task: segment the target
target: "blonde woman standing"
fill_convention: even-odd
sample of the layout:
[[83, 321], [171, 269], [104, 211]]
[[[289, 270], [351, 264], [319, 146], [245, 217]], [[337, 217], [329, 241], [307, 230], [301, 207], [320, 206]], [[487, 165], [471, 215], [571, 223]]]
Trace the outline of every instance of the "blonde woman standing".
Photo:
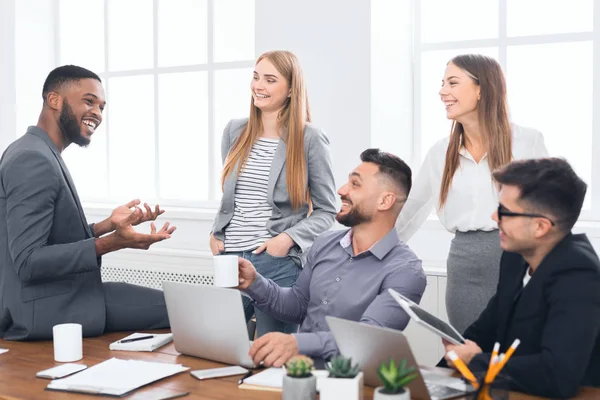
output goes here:
[[429, 150], [396, 225], [402, 240], [406, 241], [418, 230], [434, 207], [441, 222], [448, 231], [454, 233], [447, 261], [446, 307], [450, 323], [462, 332], [477, 318], [495, 292], [498, 279], [501, 251], [497, 223], [491, 218], [498, 205], [498, 188], [492, 179], [491, 172], [513, 160], [548, 156], [542, 134], [538, 131], [509, 123], [505, 78], [497, 60], [483, 55], [472, 54], [457, 56], [448, 63], [439, 93], [446, 110], [447, 118], [453, 120], [451, 135], [439, 141]]
[[[289, 51], [273, 51], [262, 54], [257, 60], [251, 83], [252, 98], [249, 118], [230, 121], [224, 131], [222, 142], [222, 155], [224, 166], [222, 175], [223, 195], [210, 238], [210, 247], [213, 254], [233, 254], [250, 260], [261, 274], [283, 287], [292, 287], [301, 270], [303, 257], [317, 236], [332, 227], [336, 213], [335, 202], [335, 187], [328, 139], [321, 130], [311, 125], [308, 99], [303, 75], [296, 56]], [[272, 331], [292, 333], [297, 331], [297, 325], [279, 321], [253, 307], [249, 298], [244, 297], [245, 314], [248, 320], [256, 313], [258, 337]]]

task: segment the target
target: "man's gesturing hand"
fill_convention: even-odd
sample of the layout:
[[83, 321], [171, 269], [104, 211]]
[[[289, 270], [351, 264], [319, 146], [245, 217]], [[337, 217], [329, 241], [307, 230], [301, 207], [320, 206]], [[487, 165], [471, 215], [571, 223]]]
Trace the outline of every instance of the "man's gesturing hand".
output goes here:
[[115, 230], [118, 224], [130, 216], [132, 212], [131, 208], [135, 208], [133, 211], [139, 210], [141, 213], [141, 217], [137, 223], [134, 226], [144, 222], [151, 221], [155, 221], [159, 215], [163, 214], [165, 211], [160, 209], [159, 205], [155, 205], [155, 209], [153, 211], [147, 203], [144, 203], [145, 213], [138, 205], [142, 202], [138, 199], [135, 199], [124, 205], [118, 207], [114, 209], [109, 219], [111, 224], [112, 229]]
[[170, 227], [170, 223], [166, 222], [161, 229], [157, 232], [155, 224], [151, 222], [151, 230], [150, 234], [137, 233], [132, 227], [146, 221], [145, 220], [145, 215], [140, 208], [136, 208], [129, 216], [117, 223], [114, 234], [117, 241], [125, 248], [147, 249], [154, 243], [170, 238], [171, 234], [176, 230], [175, 226]]

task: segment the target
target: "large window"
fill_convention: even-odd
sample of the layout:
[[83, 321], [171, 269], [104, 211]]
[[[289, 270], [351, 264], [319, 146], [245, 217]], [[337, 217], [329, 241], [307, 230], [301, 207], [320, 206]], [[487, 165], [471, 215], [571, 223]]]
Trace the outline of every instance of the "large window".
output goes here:
[[212, 203], [220, 197], [219, 177], [221, 168], [220, 144], [222, 131], [229, 119], [248, 116], [250, 104], [250, 84], [255, 54], [254, 37], [254, 0], [59, 0], [57, 15], [57, 64], [76, 64], [92, 70], [102, 77], [107, 96], [107, 104], [102, 125], [95, 133], [88, 148], [69, 148], [64, 155], [82, 198], [89, 202], [121, 202], [137, 197], [167, 205], [198, 206]]
[[582, 217], [588, 219], [600, 219], [600, 165], [591, 155], [600, 153], [600, 127], [593, 115], [599, 115], [600, 98], [598, 74], [600, 61], [594, 61], [594, 48], [600, 51], [600, 27], [594, 25], [600, 13], [593, 0], [454, 0], [425, 0], [414, 2], [414, 98], [414, 163], [419, 166], [427, 151], [435, 142], [449, 133], [451, 123], [447, 120], [438, 94], [446, 63], [455, 55], [474, 52], [492, 56], [500, 62], [506, 74], [511, 120], [515, 123], [537, 129], [543, 133], [549, 154], [566, 158], [589, 186]]

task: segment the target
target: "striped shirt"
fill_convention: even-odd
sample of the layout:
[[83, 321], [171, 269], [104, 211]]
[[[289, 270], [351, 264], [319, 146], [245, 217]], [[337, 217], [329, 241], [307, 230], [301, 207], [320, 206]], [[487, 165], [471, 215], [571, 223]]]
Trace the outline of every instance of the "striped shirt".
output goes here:
[[272, 208], [267, 202], [268, 185], [270, 170], [274, 155], [280, 139], [273, 139], [259, 138], [254, 143], [248, 158], [238, 177], [235, 192], [234, 202], [235, 204], [233, 217], [230, 222], [225, 228], [225, 251], [230, 252], [254, 250], [266, 241], [272, 237], [266, 227], [267, 222], [272, 215]]

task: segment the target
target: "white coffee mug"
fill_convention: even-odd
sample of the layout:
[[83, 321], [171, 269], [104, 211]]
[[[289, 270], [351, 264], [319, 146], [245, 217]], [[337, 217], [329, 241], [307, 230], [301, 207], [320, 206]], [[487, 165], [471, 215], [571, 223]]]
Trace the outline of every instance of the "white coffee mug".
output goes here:
[[73, 362], [82, 359], [82, 325], [75, 323], [66, 323], [53, 326], [53, 334], [54, 356], [55, 361], [60, 362]]
[[230, 255], [213, 255], [214, 279], [214, 285], [220, 287], [234, 287], [239, 285], [238, 262], [238, 256]]

